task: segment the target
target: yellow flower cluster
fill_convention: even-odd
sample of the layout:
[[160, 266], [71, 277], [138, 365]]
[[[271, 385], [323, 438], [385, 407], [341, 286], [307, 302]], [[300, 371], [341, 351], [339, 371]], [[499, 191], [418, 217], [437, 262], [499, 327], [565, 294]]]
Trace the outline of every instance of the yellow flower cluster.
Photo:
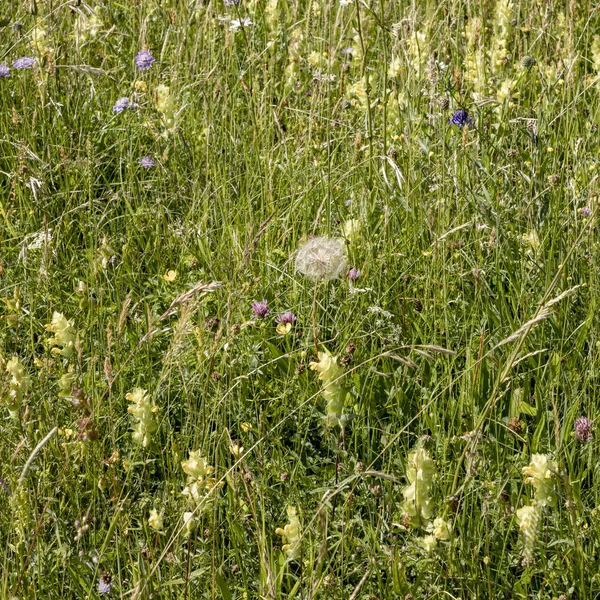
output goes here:
[[557, 470], [557, 466], [555, 462], [550, 459], [545, 455], [539, 454], [534, 454], [529, 465], [522, 469], [525, 478], [525, 482], [534, 486], [536, 502], [541, 506], [553, 506], [556, 498], [554, 492], [551, 482]]
[[328, 351], [318, 353], [319, 362], [311, 362], [309, 366], [313, 370], [319, 372], [319, 378], [323, 383], [322, 395], [326, 401], [326, 420], [327, 424], [333, 426], [341, 424], [346, 391], [342, 384], [343, 380], [344, 372], [343, 368], [337, 363], [337, 357], [332, 356]]
[[523, 533], [524, 544], [523, 551], [524, 559], [528, 561], [532, 559], [543, 507], [554, 505], [556, 498], [553, 488], [550, 483], [554, 477], [557, 470], [557, 464], [545, 455], [539, 454], [534, 454], [529, 465], [522, 469], [526, 484], [533, 484], [535, 498], [531, 505], [527, 505], [517, 510], [516, 514], [520, 529]]
[[95, 9], [86, 14], [83, 10], [79, 12], [75, 25], [75, 38], [78, 45], [86, 43], [89, 40], [96, 38], [102, 26], [102, 22], [99, 17]]
[[214, 470], [212, 466], [208, 464], [207, 460], [199, 455], [199, 451], [190, 451], [188, 460], [182, 461], [181, 465], [183, 470], [188, 476], [187, 485], [181, 493], [188, 498], [189, 504], [195, 508], [201, 507], [204, 510], [208, 507], [207, 496], [217, 485], [216, 479], [211, 476]]
[[5, 402], [12, 418], [17, 418], [24, 396], [28, 389], [30, 381], [25, 371], [24, 366], [15, 355], [6, 365], [6, 371], [10, 376], [8, 392], [5, 396]]
[[48, 341], [49, 345], [53, 347], [51, 350], [52, 354], [59, 354], [66, 358], [71, 358], [75, 348], [76, 334], [73, 322], [67, 320], [63, 314], [58, 312], [54, 312], [52, 322], [45, 326], [46, 330], [54, 334]]
[[531, 560], [535, 546], [542, 507], [537, 504], [533, 504], [521, 508], [516, 511], [516, 515], [519, 523], [519, 528], [523, 533], [524, 546], [523, 551], [523, 555], [526, 560]]
[[433, 503], [429, 496], [435, 471], [435, 465], [433, 460], [425, 449], [419, 448], [409, 454], [407, 464], [407, 478], [410, 483], [403, 491], [404, 501], [404, 509], [410, 516], [414, 525], [419, 526], [426, 525], [433, 513]]
[[301, 546], [301, 526], [297, 514], [296, 508], [292, 506], [288, 506], [287, 509], [288, 522], [283, 529], [277, 528], [275, 532], [276, 534], [281, 536], [284, 543], [282, 547], [283, 552], [285, 552], [290, 560], [297, 558], [300, 552]]
[[35, 50], [38, 55], [43, 57], [46, 54], [52, 51], [51, 47], [47, 44], [47, 31], [43, 28], [39, 22], [38, 22], [31, 32], [31, 47]]
[[509, 53], [507, 48], [509, 35], [513, 16], [513, 2], [510, 0], [498, 0], [495, 7], [494, 34], [492, 41], [492, 47], [490, 55], [490, 66], [493, 74], [498, 73], [507, 63]]
[[141, 388], [136, 388], [126, 395], [126, 399], [134, 404], [128, 407], [128, 411], [137, 419], [137, 423], [134, 425], [133, 440], [144, 448], [149, 446], [151, 442], [151, 436], [158, 428], [154, 415], [159, 410], [158, 406], [153, 405], [145, 390]]
[[157, 87], [155, 92], [156, 96], [155, 106], [157, 110], [161, 115], [162, 122], [166, 130], [172, 130], [175, 125], [175, 103], [171, 94], [169, 86], [162, 84]]

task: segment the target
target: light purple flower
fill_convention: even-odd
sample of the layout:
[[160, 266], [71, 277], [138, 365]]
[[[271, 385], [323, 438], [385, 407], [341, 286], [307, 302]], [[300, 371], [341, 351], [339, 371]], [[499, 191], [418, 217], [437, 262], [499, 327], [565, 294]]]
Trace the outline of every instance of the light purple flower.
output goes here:
[[581, 443], [583, 443], [591, 440], [593, 436], [592, 432], [593, 426], [592, 421], [585, 417], [579, 417], [575, 422], [574, 432], [577, 440]]
[[113, 112], [118, 114], [122, 113], [125, 109], [133, 108], [134, 105], [130, 104], [129, 99], [126, 97], [122, 97], [118, 99], [113, 107]]
[[149, 156], [146, 156], [139, 158], [137, 162], [142, 168], [149, 169], [153, 168], [155, 166], [155, 162], [153, 158]]
[[146, 50], [142, 50], [135, 56], [134, 60], [137, 66], [141, 70], [145, 70], [151, 68], [155, 60], [150, 51]]
[[582, 217], [587, 218], [588, 218], [591, 216], [592, 212], [591, 208], [587, 206], [580, 208], [579, 211]]
[[253, 303], [251, 309], [255, 317], [262, 319], [266, 318], [270, 311], [269, 310], [267, 301], [263, 299], [262, 301]]
[[241, 0], [224, 0], [225, 7], [226, 6], [231, 6], [239, 4], [239, 1]]
[[349, 272], [348, 275], [348, 279], [351, 281], [355, 281], [359, 278], [361, 274], [360, 270], [355, 269], [357, 268], [352, 267]]
[[292, 324], [296, 321], [296, 317], [291, 311], [287, 311], [276, 317], [275, 322], [279, 324]]
[[27, 69], [33, 67], [36, 63], [36, 59], [29, 57], [21, 57], [14, 61], [12, 66], [16, 69]]
[[10, 70], [8, 66], [4, 63], [0, 64], [0, 78], [6, 78], [10, 76]]
[[112, 579], [110, 575], [104, 572], [98, 580], [98, 593], [102, 595], [110, 593], [112, 588]]

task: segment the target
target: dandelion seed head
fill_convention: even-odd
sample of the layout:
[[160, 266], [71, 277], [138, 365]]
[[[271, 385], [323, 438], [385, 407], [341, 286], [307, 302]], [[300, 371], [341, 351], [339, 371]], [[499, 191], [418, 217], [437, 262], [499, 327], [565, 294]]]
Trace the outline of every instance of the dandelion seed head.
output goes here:
[[318, 236], [310, 239], [299, 247], [297, 254], [295, 264], [296, 270], [304, 275], [308, 278], [315, 281], [323, 280], [325, 281], [339, 278], [346, 271], [347, 265], [347, 258], [345, 244], [343, 240], [339, 238], [333, 238], [325, 236]]
[[142, 50], [135, 56], [134, 60], [137, 66], [141, 70], [146, 70], [152, 67], [153, 63], [155, 62], [155, 58], [152, 55], [149, 50]]

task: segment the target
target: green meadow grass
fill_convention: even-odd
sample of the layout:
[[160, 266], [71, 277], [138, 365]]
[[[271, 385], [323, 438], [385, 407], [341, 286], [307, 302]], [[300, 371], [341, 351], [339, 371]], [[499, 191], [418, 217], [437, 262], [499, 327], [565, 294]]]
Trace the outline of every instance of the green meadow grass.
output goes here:
[[[597, 224], [599, 174], [600, 14], [592, 1], [391, 1], [244, 0], [228, 7], [220, 0], [6, 2], [0, 8], [0, 63], [31, 55], [38, 64], [0, 79], [0, 298], [0, 479], [0, 597], [10, 599], [122, 598], [189, 599], [594, 599], [600, 597], [600, 526], [597, 439], [582, 442], [573, 434], [577, 417], [598, 417], [600, 261]], [[311, 236], [343, 237], [349, 220], [359, 223], [344, 241], [348, 266], [361, 270], [358, 280], [311, 281], [295, 269], [295, 252]], [[424, 449], [436, 465], [428, 496], [433, 513], [429, 523], [410, 517], [404, 498], [409, 453]], [[518, 508], [535, 505], [534, 490], [521, 473], [536, 453], [554, 460], [547, 480], [551, 497], [529, 542], [519, 527]], [[342, 426], [326, 422], [322, 382], [310, 365], [321, 351], [338, 357], [345, 400]], [[135, 443], [126, 395], [136, 388], [146, 389], [156, 427], [146, 446]], [[212, 467], [197, 505], [181, 494], [189, 480], [181, 465], [194, 450]], [[52, 352], [47, 326], [57, 311], [73, 323], [77, 338], [70, 358]], [[11, 376], [6, 368], [16, 355], [30, 381], [15, 414], [9, 415]], [[301, 530], [294, 557], [282, 550], [287, 505], [296, 508]], [[430, 547], [434, 517], [451, 524], [451, 535]], [[133, 60], [139, 49], [149, 49], [157, 62], [141, 72]], [[287, 334], [278, 331], [275, 317], [289, 310], [298, 318]], [[270, 310], [266, 319], [253, 318], [252, 303], [266, 299]], [[467, 110], [472, 122], [462, 128], [449, 122], [457, 109]], [[123, 96], [139, 106], [115, 114], [112, 106]], [[172, 106], [160, 105], [158, 86], [168, 85]], [[158, 531], [147, 522], [153, 508], [163, 517]], [[156, 162], [147, 170], [137, 162], [146, 155]], [[232, 19], [253, 21], [237, 29]]]

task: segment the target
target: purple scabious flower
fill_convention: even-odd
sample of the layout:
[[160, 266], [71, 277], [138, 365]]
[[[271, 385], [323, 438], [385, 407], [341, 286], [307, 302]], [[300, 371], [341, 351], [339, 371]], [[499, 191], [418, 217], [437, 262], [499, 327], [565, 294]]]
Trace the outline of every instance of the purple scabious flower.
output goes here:
[[109, 573], [103, 573], [98, 581], [98, 593], [102, 595], [110, 593], [112, 588], [112, 579]]
[[118, 114], [122, 113], [125, 109], [133, 108], [134, 105], [130, 104], [129, 99], [126, 97], [122, 97], [118, 99], [113, 107], [113, 112]]
[[146, 50], [142, 50], [135, 56], [134, 60], [137, 66], [141, 70], [145, 70], [151, 68], [155, 60], [150, 51]]
[[457, 125], [460, 130], [466, 125], [470, 125], [474, 122], [466, 110], [461, 109], [456, 111], [455, 111], [451, 118], [449, 119], [449, 123], [453, 125]]
[[241, 0], [224, 0], [225, 7], [226, 6], [231, 6], [239, 4], [239, 1]]
[[575, 422], [574, 433], [576, 438], [580, 443], [584, 443], [591, 440], [593, 436], [592, 432], [593, 426], [592, 421], [586, 417], [579, 417]]
[[155, 162], [153, 158], [149, 156], [146, 156], [139, 158], [137, 162], [142, 168], [149, 169], [153, 168], [155, 166]]
[[8, 66], [4, 63], [0, 64], [0, 78], [6, 78], [10, 76], [10, 70]]
[[270, 311], [269, 310], [267, 300], [261, 300], [263, 301], [253, 303], [251, 309], [255, 317], [262, 319], [266, 318]]
[[21, 57], [14, 61], [12, 65], [14, 69], [27, 69], [33, 67], [36, 63], [36, 59], [29, 57]]
[[587, 218], [588, 218], [591, 216], [592, 212], [591, 208], [587, 206], [580, 208], [579, 211], [582, 217]]
[[275, 322], [278, 324], [293, 324], [297, 319], [295, 315], [290, 311], [287, 311], [276, 317]]
[[351, 281], [355, 281], [359, 278], [361, 274], [360, 270], [356, 269], [357, 268], [352, 267], [348, 273], [348, 279]]

